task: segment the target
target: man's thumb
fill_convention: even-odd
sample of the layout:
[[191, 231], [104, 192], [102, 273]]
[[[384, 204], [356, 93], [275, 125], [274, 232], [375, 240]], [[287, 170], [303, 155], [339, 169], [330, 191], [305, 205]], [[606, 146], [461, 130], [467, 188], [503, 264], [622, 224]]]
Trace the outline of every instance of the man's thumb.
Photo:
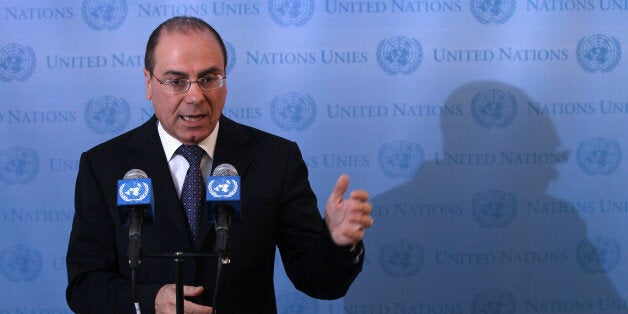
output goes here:
[[187, 286], [183, 286], [183, 291], [185, 296], [196, 296], [200, 295], [203, 292], [204, 288], [205, 287], [199, 286], [189, 286], [185, 285]]
[[348, 188], [349, 183], [349, 179], [348, 175], [344, 174], [338, 178], [338, 179], [330, 197], [330, 200], [337, 201], [342, 200]]

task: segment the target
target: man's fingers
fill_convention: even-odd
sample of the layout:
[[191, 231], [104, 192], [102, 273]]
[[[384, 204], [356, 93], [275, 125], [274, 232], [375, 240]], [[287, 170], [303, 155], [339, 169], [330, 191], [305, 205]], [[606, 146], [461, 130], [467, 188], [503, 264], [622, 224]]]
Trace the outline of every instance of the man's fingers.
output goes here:
[[[353, 215], [367, 215], [371, 214], [372, 210], [372, 204], [365, 199], [360, 198], [366, 195], [358, 193], [359, 198], [352, 198], [348, 200], [348, 204], [349, 212]], [[353, 191], [352, 194], [353, 196]]]
[[368, 228], [372, 226], [374, 221], [372, 217], [368, 215], [358, 215], [360, 216], [355, 216], [350, 218], [350, 222], [353, 226], [353, 229], [361, 229]]
[[344, 174], [339, 177], [333, 190], [329, 198], [330, 201], [337, 202], [341, 202], [339, 201], [343, 199], [343, 197], [347, 190], [348, 189], [349, 181], [348, 175]]
[[360, 201], [367, 202], [369, 198], [369, 194], [367, 191], [361, 190], [353, 190], [350, 195], [350, 199], [352, 199]]
[[190, 286], [184, 285], [183, 288], [183, 292], [184, 296], [196, 296], [200, 295], [204, 291], [204, 287], [200, 286]]
[[[164, 313], [173, 313], [176, 305], [176, 286], [173, 284], [169, 284], [162, 287], [158, 292], [155, 301], [155, 312], [159, 314]], [[210, 314], [212, 309], [210, 307], [197, 304], [187, 300], [184, 300], [183, 304], [185, 313], [191, 313]], [[184, 296], [199, 296], [205, 289], [201, 286], [187, 286], [183, 285], [183, 292]]]
[[364, 229], [360, 228], [362, 229], [354, 230], [345, 230], [342, 235], [348, 239], [349, 239], [349, 242], [351, 242], [355, 243], [363, 239], [364, 235]]

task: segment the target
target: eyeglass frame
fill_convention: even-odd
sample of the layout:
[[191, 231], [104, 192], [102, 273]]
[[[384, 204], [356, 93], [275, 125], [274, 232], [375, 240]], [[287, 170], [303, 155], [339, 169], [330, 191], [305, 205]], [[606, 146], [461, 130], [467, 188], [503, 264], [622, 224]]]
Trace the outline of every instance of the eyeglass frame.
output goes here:
[[163, 81], [156, 77], [152, 71], [148, 71], [150, 72], [152, 78], [153, 77], [162, 85], [166, 85], [175, 86], [170, 82], [173, 80], [179, 80], [187, 82], [186, 87], [183, 91], [178, 92], [166, 90], [167, 92], [175, 94], [179, 94], [188, 92], [190, 90], [192, 83], [197, 83], [197, 84], [201, 90], [206, 91], [222, 88], [224, 85], [225, 75], [224, 77], [220, 74], [215, 75], [219, 82], [220, 82], [220, 86], [212, 88], [206, 89], [201, 86], [198, 82], [210, 76], [208, 75], [198, 79], [194, 81], [190, 81], [189, 79], [181, 78], [174, 79], [170, 79]]

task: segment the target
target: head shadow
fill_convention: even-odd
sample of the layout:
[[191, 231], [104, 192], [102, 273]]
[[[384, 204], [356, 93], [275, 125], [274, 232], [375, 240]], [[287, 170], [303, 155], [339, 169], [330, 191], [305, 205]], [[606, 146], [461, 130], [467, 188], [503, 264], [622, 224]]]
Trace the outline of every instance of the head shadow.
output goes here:
[[[582, 215], [587, 214], [587, 205], [571, 203], [548, 193], [549, 185], [559, 177], [559, 167], [570, 160], [570, 152], [563, 148], [555, 126], [535, 101], [519, 88], [499, 81], [475, 81], [458, 87], [447, 97], [440, 120], [442, 136], [442, 151], [427, 154], [411, 179], [372, 198], [375, 223], [365, 234], [366, 258], [364, 268], [344, 300], [344, 310], [350, 312], [361, 308], [382, 312], [432, 310], [459, 312], [471, 312], [499, 308], [499, 313], [547, 311], [549, 306], [620, 307], [623, 302], [606, 274], [616, 265], [618, 251], [613, 251], [613, 244], [598, 238], [590, 239]], [[407, 134], [403, 136], [420, 145], [429, 134]], [[411, 165], [399, 157], [390, 159], [391, 166]]]

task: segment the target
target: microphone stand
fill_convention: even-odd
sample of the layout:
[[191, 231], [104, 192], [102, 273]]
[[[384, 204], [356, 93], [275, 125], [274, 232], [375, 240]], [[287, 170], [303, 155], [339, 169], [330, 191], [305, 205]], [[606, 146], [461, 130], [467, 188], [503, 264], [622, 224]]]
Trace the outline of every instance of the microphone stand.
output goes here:
[[[219, 256], [218, 261], [219, 267], [217, 271], [216, 282], [216, 286], [217, 288], [220, 274], [220, 268], [221, 261], [220, 254], [212, 253], [185, 253], [180, 251], [172, 254], [164, 253], [154, 253], [142, 254], [146, 257], [161, 258], [173, 258], [175, 274], [175, 282], [176, 314], [183, 314], [184, 310], [183, 279], [183, 270], [182, 263], [187, 258], [210, 257]], [[212, 307], [212, 311], [215, 312], [214, 307]], [[217, 292], [214, 291], [214, 298]], [[213, 302], [215, 305], [215, 298]], [[133, 269], [132, 271], [132, 277], [133, 275]]]
[[139, 255], [141, 250], [141, 228], [144, 217], [146, 213], [144, 209], [132, 207], [129, 212], [128, 224], [129, 226], [129, 244], [128, 249], [129, 263], [131, 271], [131, 287], [132, 301], [134, 305], [135, 311], [137, 314], [141, 314], [141, 310], [137, 298], [137, 293], [136, 270], [141, 262]]
[[[216, 242], [215, 247], [217, 253], [190, 253], [176, 252], [173, 254], [144, 254], [145, 257], [169, 258], [173, 259], [175, 270], [175, 290], [176, 314], [183, 314], [184, 310], [183, 301], [184, 303], [183, 286], [183, 270], [182, 263], [185, 258], [210, 257], [217, 256], [217, 270], [215, 282], [214, 292], [212, 300], [212, 314], [216, 314], [216, 303], [218, 292], [221, 272], [223, 264], [230, 264], [230, 259], [226, 253], [226, 248], [228, 236], [228, 231], [231, 220], [231, 216], [225, 213], [229, 210], [221, 205], [218, 208], [221, 214], [217, 216], [216, 227]], [[134, 276], [135, 269], [132, 267], [132, 276], [133, 286], [135, 281]], [[136, 308], [139, 314], [139, 306], [136, 301]]]
[[228, 232], [231, 221], [231, 216], [228, 208], [224, 206], [216, 206], [217, 213], [215, 222], [216, 240], [215, 249], [217, 253], [217, 272], [213, 298], [212, 301], [212, 314], [216, 313], [215, 309], [216, 305], [217, 296], [219, 288], [219, 281], [223, 264], [229, 264], [230, 260], [226, 253], [226, 249], [228, 236]]
[[136, 268], [131, 268], [131, 283], [132, 287], [131, 289], [132, 297], [132, 301], [134, 305], [135, 310], [137, 314], [141, 314], [139, 303], [137, 299], [137, 292], [136, 273]]
[[176, 313], [178, 314], [183, 313], [184, 309], [183, 302], [184, 298], [183, 291], [182, 274], [183, 270], [182, 263], [184, 259], [183, 252], [175, 252], [174, 262], [175, 272], [175, 288], [176, 298], [175, 296], [176, 302]]
[[215, 285], [214, 292], [212, 300], [212, 314], [216, 313], [215, 307], [216, 309], [216, 303], [219, 286], [220, 278], [223, 263], [224, 264], [228, 264], [230, 263], [230, 259], [225, 255], [223, 250], [219, 250], [218, 252], [217, 265], [217, 269]]

